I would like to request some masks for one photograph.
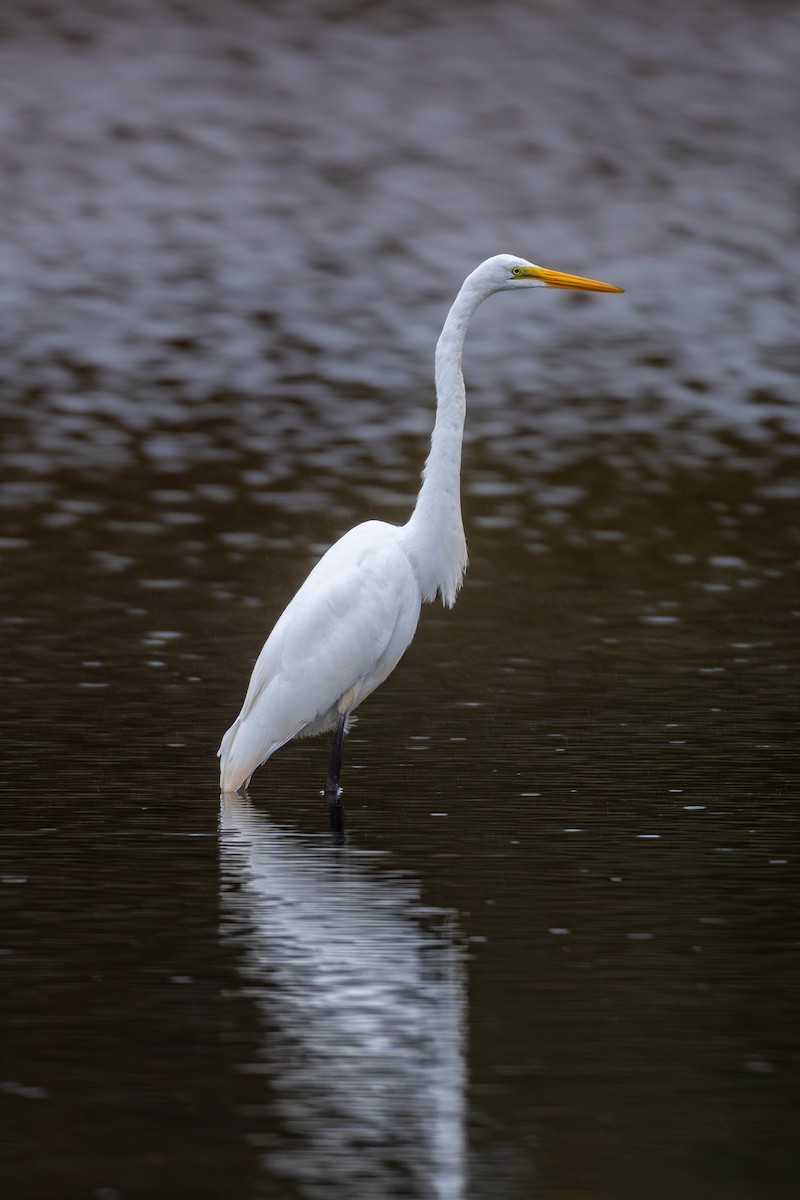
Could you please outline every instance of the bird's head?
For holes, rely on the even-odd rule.
[[[487,294],[495,291],[525,289],[541,287],[617,293],[622,292],[621,288],[593,279],[564,273],[541,267],[526,260],[509,254],[501,254],[488,259],[474,271],[475,284],[486,289]]]

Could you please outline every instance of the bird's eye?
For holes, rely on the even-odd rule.
[[[520,265],[516,265],[511,268],[511,275],[518,277],[522,275],[522,269]]]

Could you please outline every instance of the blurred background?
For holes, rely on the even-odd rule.
[[[800,9],[788,0],[628,0],[377,1],[135,0],[8,3],[0,7],[0,567],[2,658],[3,929],[2,1194],[12,1200],[299,1197],[587,1200],[755,1199],[797,1196],[797,714],[800,217]],[[255,777],[251,800],[220,811],[215,756],[267,631],[318,555],[351,524],[370,517],[406,520],[433,422],[432,352],[449,304],[468,271],[498,251],[620,285],[625,296],[497,296],[478,312],[467,339],[463,504],[472,565],[455,611],[427,608],[405,662],[363,709],[344,763],[347,845],[332,845],[320,797],[328,750],[322,740],[288,746]]]

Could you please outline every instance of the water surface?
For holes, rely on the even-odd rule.
[[[797,778],[798,486],[796,174],[797,16],[790,5],[679,5],[661,16],[627,3],[418,7],[296,6],[163,6],[140,1],[113,11],[17,6],[0,29],[3,231],[0,242],[3,774],[3,1194],[16,1200],[292,1197],[538,1198],[779,1200],[797,1195]],[[320,552],[358,519],[406,517],[430,432],[432,345],[453,293],[475,261],[500,249],[621,284],[624,297],[499,296],[476,317],[465,359],[470,394],[463,485],[471,570],[454,612],[428,607],[407,659],[364,707],[345,751],[347,842],[332,842],[320,798],[328,748],[321,740],[287,746],[255,779],[250,799],[220,807],[214,755],[267,630]]]

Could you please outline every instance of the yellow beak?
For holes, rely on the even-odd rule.
[[[614,293],[622,293],[623,289],[601,281],[537,267],[523,268],[523,275],[532,278],[540,278],[548,287],[567,289],[575,289]]]

